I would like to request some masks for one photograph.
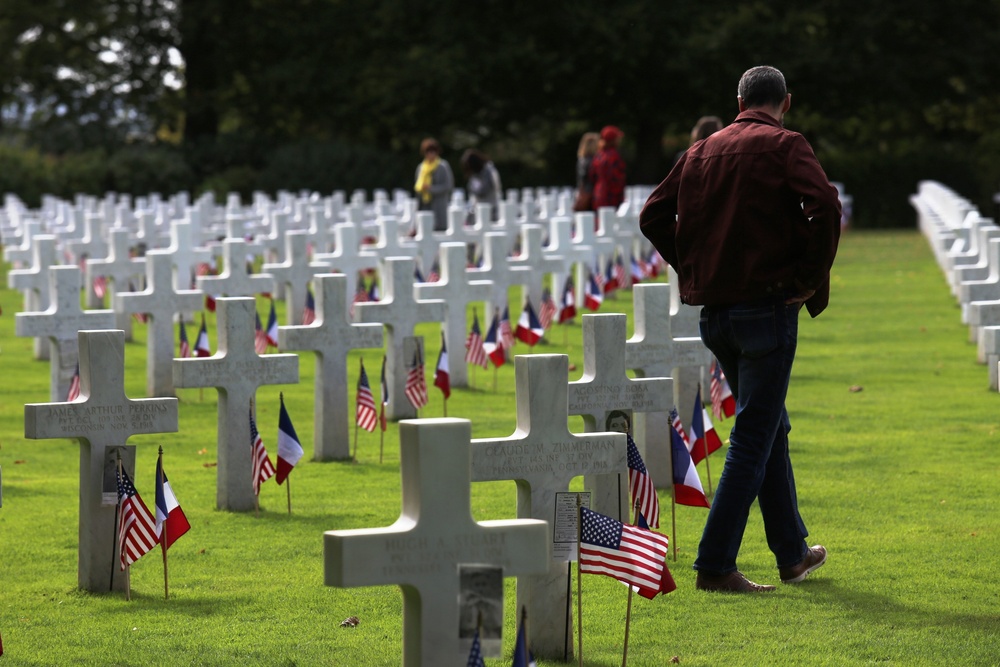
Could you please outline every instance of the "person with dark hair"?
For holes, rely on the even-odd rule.
[[[593,211],[593,194],[594,186],[593,175],[590,170],[591,165],[599,147],[600,135],[595,132],[588,132],[583,134],[578,145],[576,173],[576,190],[573,211]]]
[[[437,140],[432,138],[426,138],[421,143],[421,153],[424,159],[416,169],[416,182],[414,188],[419,200],[419,209],[433,211],[435,217],[434,226],[434,231],[443,231],[447,229],[447,211],[454,185],[454,178],[449,163],[441,158],[441,147]]]
[[[691,131],[689,146],[710,136],[724,127],[722,120],[716,116],[703,116],[697,122]],[[685,149],[676,153],[672,166],[676,164],[681,158],[687,149]]]
[[[752,502],[758,500],[768,543],[783,583],[797,583],[826,562],[826,548],[806,545],[807,530],[800,515],[787,438],[791,428],[785,404],[796,347],[800,307],[804,305],[814,318],[828,306],[831,269],[839,242],[841,213],[837,190],[829,182],[810,145],[801,134],[784,129],[782,120],[792,104],[781,71],[767,66],[748,69],[739,82],[737,99],[740,113],[732,124],[691,147],[649,198],[640,215],[640,229],[677,272],[681,299],[689,305],[701,305],[700,337],[717,358],[736,398],[736,416],[725,464],[694,563],[697,589],[736,592],[767,592],[776,587],[755,584],[738,571],[736,562]]]
[[[463,154],[460,162],[462,170],[467,182],[466,188],[470,198],[470,204],[473,206],[477,204],[491,204],[491,220],[496,221],[499,217],[499,205],[502,188],[500,176],[494,164],[486,154],[474,149],[468,149]]]
[[[608,206],[617,208],[624,200],[624,192],[626,180],[625,163],[617,149],[624,134],[618,127],[608,125],[601,129],[600,136],[600,147],[591,164],[590,168],[591,178],[593,182],[593,210]]]

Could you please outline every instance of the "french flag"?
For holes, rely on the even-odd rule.
[[[445,399],[450,398],[450,376],[448,354],[443,332],[442,333],[441,348],[438,359],[435,374],[434,385],[442,391]]]
[[[195,344],[195,355],[198,357],[208,357],[212,356],[207,330],[205,318],[203,313],[201,325]]]
[[[483,342],[483,348],[489,358],[493,363],[495,367],[502,366],[505,362],[505,356],[503,344],[498,341],[499,319],[499,311],[497,310],[486,337]]]
[[[283,393],[280,397],[280,404],[277,461],[277,467],[275,478],[277,484],[281,485],[302,457],[304,452],[284,404]]]
[[[526,301],[525,306],[521,314],[515,333],[515,337],[530,346],[534,346],[542,337],[544,333],[544,329],[541,325],[534,311],[530,301]]]
[[[563,323],[574,318],[576,314],[576,305],[574,291],[574,284],[571,277],[567,277],[563,290],[561,306],[558,317],[558,323]]]
[[[709,455],[722,447],[722,443],[714,428],[707,411],[702,403],[700,386],[697,393],[689,434],[690,438],[690,451],[692,462],[696,465]]]
[[[597,311],[600,307],[604,298],[603,294],[595,279],[594,274],[591,272],[588,276],[587,284],[584,296],[584,306],[590,310]]]
[[[172,489],[162,466],[162,451],[157,461],[156,476],[156,504],[155,531],[164,551],[168,549],[175,541],[190,529],[190,525]]]
[[[670,415],[673,428],[671,430],[671,445],[674,493],[676,503],[689,506],[704,507],[710,507],[691,457],[686,435],[675,408]]]
[[[274,301],[272,298],[270,301],[270,309],[266,333],[268,346],[278,348],[278,325]]]

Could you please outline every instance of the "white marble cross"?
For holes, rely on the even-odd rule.
[[[278,332],[280,350],[313,351],[316,357],[314,418],[315,428],[314,461],[345,460],[351,458],[349,435],[354,419],[352,396],[347,380],[347,354],[353,348],[381,348],[383,344],[383,328],[381,324],[354,324],[347,321],[347,277],[338,273],[314,277],[316,287],[316,318],[311,325],[280,326]]]
[[[103,221],[99,216],[88,216],[85,220],[83,237],[78,240],[68,241],[65,245],[77,263],[84,257],[106,257],[108,250],[108,245],[101,233]]]
[[[512,270],[526,268],[532,277],[525,286],[525,292],[537,314],[540,307],[545,274],[565,272],[565,263],[562,257],[549,254],[543,252],[543,240],[544,230],[541,225],[533,224],[521,226],[521,255],[508,260]],[[559,293],[562,285],[553,285],[555,293]]]
[[[174,396],[172,361],[175,356],[174,337],[176,315],[200,310],[204,294],[199,290],[175,289],[172,255],[162,250],[154,250],[146,253],[146,290],[136,292],[115,294],[115,311],[133,314],[144,313],[150,316],[147,333],[147,396]]]
[[[421,322],[444,322],[446,313],[445,303],[440,300],[417,300],[414,295],[414,280],[415,260],[411,258],[391,257],[385,260],[382,284],[384,292],[382,300],[377,303],[359,303],[355,305],[355,320],[362,322],[378,322],[385,325],[387,332],[386,373],[391,399],[386,411],[387,418],[395,420],[416,417],[416,410],[405,397],[405,384],[408,366],[413,358],[404,354],[404,339],[414,336],[417,324]]]
[[[593,247],[581,244],[573,243],[572,225],[574,221],[569,217],[553,217],[550,221],[550,229],[549,244],[544,248],[545,253],[563,258],[564,264],[559,270],[553,272],[552,283],[552,294],[561,294],[567,277],[575,264],[574,284],[575,292],[574,297],[576,303],[583,303],[585,286],[586,270],[596,254]]]
[[[80,306],[80,270],[75,266],[55,266],[49,268],[50,278],[49,308],[41,312],[22,312],[15,315],[15,330],[17,336],[47,337],[50,347],[50,401],[65,401],[79,358],[77,333],[81,330],[98,329],[111,329],[114,325],[114,313],[110,310],[82,310]]]
[[[111,493],[117,499],[116,472],[118,455],[127,474],[135,479],[135,446],[125,444],[132,435],[174,432],[178,431],[178,408],[176,398],[129,399],[124,392],[124,336],[122,331],[81,331],[76,346],[80,351],[80,398],[71,403],[54,401],[46,404],[29,404],[24,407],[25,437],[32,439],[79,438],[80,444],[78,587],[89,591],[126,590],[125,577],[119,574],[115,502],[106,501]],[[156,490],[150,485],[142,489],[148,504],[152,505]]]
[[[29,265],[33,257],[33,240],[35,236],[43,235],[41,220],[27,220],[22,223],[20,234],[21,243],[13,246],[11,238],[4,233],[4,243],[3,254],[4,260],[13,264],[15,268]]]
[[[502,308],[508,305],[508,296],[509,288],[514,285],[527,285],[532,282],[531,270],[525,266],[518,267],[509,262],[507,258],[507,252],[509,244],[506,234],[501,232],[489,232],[484,235],[483,244],[483,268],[469,270],[470,277],[479,280],[489,280],[493,283],[490,300],[492,307]],[[532,304],[536,309],[538,304]]]
[[[263,273],[272,275],[278,289],[275,295],[278,299],[284,297],[286,304],[286,325],[301,325],[306,302],[309,283],[315,275],[330,272],[330,265],[325,262],[309,262],[306,255],[307,231],[289,231],[285,237],[284,261],[272,264],[264,264],[261,269]]]
[[[463,565],[488,565],[502,568],[504,576],[544,573],[549,561],[549,528],[544,521],[531,520],[474,521],[470,508],[470,421],[455,419],[406,420],[400,423],[402,495],[402,513],[393,525],[382,528],[330,531],[324,534],[325,584],[338,587],[399,585],[404,596],[402,665],[410,667],[464,664],[459,637],[459,567]]]
[[[47,310],[50,306],[50,268],[58,265],[56,254],[56,238],[51,235],[35,235],[31,241],[31,266],[23,269],[13,269],[8,272],[8,287],[20,290],[23,294],[23,309],[29,312],[39,312]],[[49,341],[42,337],[34,340],[34,359],[39,360],[48,360],[50,352]]]
[[[377,254],[361,249],[358,236],[360,227],[353,223],[341,223],[334,226],[334,232],[336,247],[335,252],[322,254],[318,253],[314,255],[314,261],[323,262],[332,266],[335,272],[343,273],[347,278],[347,293],[352,299],[357,289],[357,277],[359,272],[379,268],[379,258]]]
[[[252,274],[247,271],[246,257],[248,246],[247,242],[241,239],[228,238],[223,242],[224,270],[220,275],[197,276],[196,281],[197,288],[209,295],[224,295],[232,297],[251,297],[259,293],[268,293],[273,294],[275,290],[275,282],[273,277],[267,273]]]
[[[670,428],[669,413],[671,407],[676,406],[683,423],[689,425],[694,408],[695,395],[705,368],[711,364],[712,354],[704,345],[699,335],[691,335],[692,316],[697,317],[699,309],[679,303],[679,295],[675,294],[676,278],[673,274],[671,284],[654,283],[636,285],[633,289],[634,317],[634,336],[627,341],[625,348],[625,363],[627,368],[635,371],[639,377],[670,377],[674,379],[672,405],[664,405],[661,410],[652,410],[636,415],[634,420],[635,440],[643,451],[644,461],[650,474],[658,488],[672,488],[671,446],[669,439],[659,436]],[[682,335],[677,329],[686,330]],[[707,395],[703,392],[703,402]]]
[[[472,481],[517,480],[517,518],[532,518],[552,522],[556,512],[556,493],[568,491],[571,480],[576,476],[627,473],[627,447],[625,434],[607,432],[578,435],[570,432],[568,426],[568,357],[564,355],[532,355],[515,356],[515,376],[517,421],[514,434],[506,438],[472,440]],[[572,647],[572,623],[568,622],[567,575],[569,561],[552,559],[546,573],[519,578],[517,609],[526,604],[531,619],[529,643],[537,657],[563,660],[567,646]]]
[[[399,256],[412,257],[415,253],[415,247],[412,243],[401,241],[399,232],[401,224],[396,217],[379,217],[376,221],[379,232],[377,244],[362,244],[361,249],[377,255],[381,259]]]
[[[415,217],[415,223],[416,233],[412,240],[416,256],[420,258],[419,265],[426,278],[439,252],[439,248],[444,240],[452,240],[443,234],[437,234],[433,233],[434,213],[430,211],[419,211]]]
[[[190,221],[182,220],[172,220],[170,230],[170,245],[163,250],[171,256],[171,260],[176,270],[174,281],[175,288],[179,290],[190,289],[197,266],[202,263],[211,263],[213,256],[209,248],[197,247],[194,241],[194,228]]]
[[[440,280],[435,283],[425,283],[416,285],[416,297],[421,300],[430,299],[442,300],[446,304],[447,312],[444,330],[447,349],[452,351],[450,370],[450,385],[454,387],[468,387],[468,370],[462,354],[467,333],[466,326],[466,312],[469,303],[481,301],[488,305],[483,312],[490,312],[491,282],[486,280],[470,280],[474,276],[466,269],[467,257],[467,247],[465,243],[455,243],[448,242],[440,245]]]
[[[257,355],[254,345],[256,306],[253,298],[219,298],[217,303],[218,351],[211,357],[175,359],[173,365],[175,387],[215,387],[218,391],[218,424],[217,509],[247,512],[255,507],[252,481],[252,463],[249,421],[250,405],[259,385],[296,384],[299,379],[297,354],[279,354]]]
[[[629,378],[626,372],[625,349],[627,320],[625,314],[600,314],[583,316],[584,373],[580,380],[569,383],[569,414],[583,415],[586,432],[605,430],[610,411],[620,410],[631,414],[633,421],[635,413],[662,411],[671,407],[673,379],[666,377]],[[592,509],[622,521],[629,521],[628,478],[619,476],[595,475],[585,478],[585,486],[594,492]]]
[[[130,256],[130,239],[128,229],[111,229],[109,233],[109,249],[107,257],[102,259],[94,258],[86,260],[84,274],[86,294],[86,302],[90,308],[100,308],[104,299],[98,298],[93,289],[94,280],[100,275],[108,281],[107,293],[112,295],[111,303],[113,303],[113,295],[130,291],[130,283],[137,282],[145,271],[145,258],[134,258]],[[124,312],[115,314],[116,327],[124,332],[126,341],[132,341],[132,317]]]
[[[255,237],[255,241],[263,250],[265,261],[274,264],[284,264],[287,260],[285,238],[287,233],[289,218],[288,213],[281,211],[273,211],[268,215],[270,219],[268,225],[270,233]]]

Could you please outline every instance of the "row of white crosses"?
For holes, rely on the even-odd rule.
[[[952,291],[960,304],[962,322],[969,326],[969,340],[977,345],[977,360],[987,366],[989,387],[996,392],[1000,383],[1000,228],[990,219],[983,217],[971,202],[943,185],[933,181],[921,181],[917,193],[909,199],[918,213],[918,226],[926,237]]]

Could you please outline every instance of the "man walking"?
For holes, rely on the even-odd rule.
[[[640,216],[640,229],[678,274],[681,301],[701,307],[700,336],[719,361],[738,403],[726,461],[694,564],[698,589],[737,592],[767,592],[776,588],[753,583],[737,570],[736,562],[751,505],[758,498],[768,543],[784,583],[798,583],[826,561],[826,550],[823,546],[806,547],[807,530],[799,514],[787,438],[791,427],[784,404],[796,348],[799,309],[804,304],[813,318],[825,309],[829,299],[829,276],[840,235],[840,206],[838,197],[804,136],[783,128],[782,119],[792,103],[781,71],[764,65],[745,71],[738,85],[739,115],[731,125],[692,146],[650,196]]]

